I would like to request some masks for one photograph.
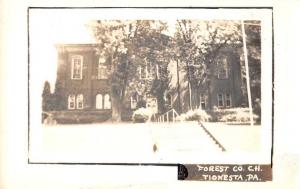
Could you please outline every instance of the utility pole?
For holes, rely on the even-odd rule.
[[[246,37],[244,25],[244,21],[243,20],[241,21],[242,31],[243,45],[244,57],[246,73],[247,90],[248,102],[250,114],[250,123],[252,127],[253,125],[253,111],[252,107],[251,92],[249,71],[248,56],[246,42]]]
[[[192,98],[191,87],[191,83],[190,70],[190,66],[188,62],[186,61],[187,72],[188,78],[188,84],[189,98],[189,110],[192,110]]]
[[[178,102],[179,114],[183,113],[182,112],[181,102],[180,93],[180,88],[179,73],[179,68],[178,61],[179,61],[177,57],[176,64],[177,68],[176,66],[177,72],[177,88],[178,98]]]

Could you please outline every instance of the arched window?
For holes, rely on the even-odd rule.
[[[68,109],[75,109],[75,95],[69,95],[68,98]]]
[[[83,109],[83,96],[84,95],[80,94],[78,95],[77,96],[77,100],[76,98],[77,104],[77,109]]]
[[[102,94],[97,94],[96,97],[96,109],[103,109],[103,98]]]
[[[109,94],[105,94],[104,97],[104,109],[111,109],[111,104],[110,95]]]

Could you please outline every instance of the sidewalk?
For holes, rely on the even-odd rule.
[[[30,131],[30,160],[36,162],[65,162],[88,163],[168,163],[190,162],[205,161],[203,162],[217,161],[223,158],[232,150],[251,150],[253,146],[253,142],[257,137],[259,127],[249,129],[245,127],[236,126],[232,127],[210,124],[203,124],[219,142],[224,146],[227,151],[223,152],[215,143],[197,122],[178,122],[169,124],[163,123],[151,123],[141,124],[143,123],[131,124],[127,123],[116,125],[107,124],[105,125],[94,124],[90,125],[67,125],[43,126],[38,130]]]

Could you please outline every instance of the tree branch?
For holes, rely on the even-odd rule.
[[[181,32],[182,35],[185,43],[187,43],[187,39],[184,31],[179,20],[177,20],[177,22],[180,28]]]

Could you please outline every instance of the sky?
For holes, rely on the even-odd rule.
[[[203,19],[207,20],[218,19],[224,19],[231,20],[239,18],[243,18],[247,19],[251,18],[258,19],[264,15],[255,9],[255,15],[252,11],[238,10],[221,10],[217,11],[213,10],[186,10],[176,9],[172,10],[156,9],[155,10],[149,9],[146,11],[142,9],[84,9],[30,9],[29,18],[30,67],[32,86],[38,87],[41,92],[43,84],[46,80],[50,82],[52,91],[53,90],[56,77],[57,61],[57,53],[54,45],[62,43],[94,43],[93,34],[87,26],[87,23],[92,20],[102,19],[109,20],[122,19],[126,20],[135,19],[141,19],[162,20],[168,23],[169,30],[166,34],[172,35],[175,30],[176,19]]]
[[[33,74],[39,76],[41,82],[48,80],[51,85],[51,89],[53,90],[56,77],[57,59],[57,52],[55,48],[55,44],[68,43],[92,43],[94,42],[91,31],[85,25],[88,20],[86,19],[73,19],[68,16],[63,16],[50,12],[40,13],[42,12],[34,12],[30,15],[29,28],[30,50],[30,58],[31,66],[33,66],[33,71],[37,72]]]
[[[95,43],[92,32],[87,25],[88,21],[99,19],[102,15],[95,12],[88,14],[79,10],[74,11],[68,10],[53,10],[34,9],[30,11],[29,26],[30,55],[30,62],[32,75],[39,77],[31,81],[35,82],[40,81],[35,85],[40,88],[41,88],[46,80],[50,82],[52,92],[54,88],[56,76],[57,62],[57,52],[55,48],[55,44],[68,44],[72,43],[76,44]],[[165,33],[171,36],[175,29],[175,19],[171,20],[167,20],[169,27],[169,31]],[[113,17],[108,19],[114,19]]]

